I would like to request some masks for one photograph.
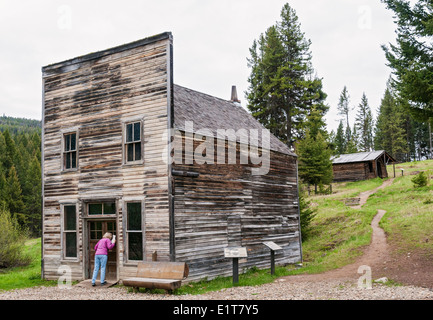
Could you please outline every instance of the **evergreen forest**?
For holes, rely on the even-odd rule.
[[[9,212],[15,221],[32,236],[40,236],[41,230],[41,185],[41,121],[18,118],[8,117],[4,115],[0,117],[0,208]]]

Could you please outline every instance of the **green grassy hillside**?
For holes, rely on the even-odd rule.
[[[387,210],[386,214],[382,219],[380,225],[386,232],[389,243],[398,247],[401,252],[410,252],[416,251],[428,257],[432,257],[433,247],[433,181],[429,180],[428,186],[415,189],[411,180],[418,172],[423,171],[429,173],[430,179],[433,172],[433,160],[426,161],[400,164],[395,166],[395,179],[393,166],[388,166],[389,179],[394,179],[392,185],[370,196],[366,204],[360,209],[355,209],[344,204],[344,199],[359,196],[360,192],[373,189],[381,185],[383,180],[378,178],[366,181],[333,184],[333,195],[319,196],[310,196],[309,199],[317,210],[317,215],[312,224],[312,232],[308,239],[303,243],[304,267],[296,272],[317,273],[343,266],[354,261],[362,252],[362,248],[371,242],[371,221],[379,209]]]

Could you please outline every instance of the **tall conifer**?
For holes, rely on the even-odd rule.
[[[247,65],[252,69],[249,78],[249,87],[247,91],[248,108],[254,117],[259,121],[283,142],[292,147],[294,141],[302,137],[305,129],[304,124],[307,115],[313,106],[321,110],[322,114],[327,113],[328,107],[323,103],[326,96],[322,90],[321,80],[314,76],[311,62],[310,41],[306,39],[301,29],[295,10],[286,3],[282,9],[279,22],[270,28],[255,41],[250,49],[250,57]]]

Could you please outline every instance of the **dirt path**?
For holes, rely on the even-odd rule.
[[[356,280],[365,272],[360,270],[358,274],[358,269],[362,266],[366,266],[370,267],[372,274],[372,278],[376,279],[384,276],[387,265],[391,262],[390,253],[390,249],[386,240],[386,235],[382,228],[379,227],[379,223],[386,212],[385,210],[379,210],[373,219],[371,224],[372,230],[372,239],[370,244],[364,251],[363,255],[361,256],[353,263],[337,269],[318,274],[299,275],[284,277],[285,280],[290,281],[306,281],[339,280]],[[358,206],[352,206],[356,209],[360,209],[366,202],[369,196],[382,189],[392,184],[393,179],[385,180],[382,185],[372,190],[360,193],[360,202]]]
[[[361,256],[353,263],[337,269],[318,274],[298,275],[294,276],[282,277],[288,281],[311,281],[334,280],[345,280],[349,281],[352,280],[357,281],[360,276],[365,272],[363,270],[358,273],[358,269],[362,266],[367,266],[371,268],[372,276],[373,280],[384,276],[383,269],[390,260],[388,243],[387,245],[385,232],[379,226],[379,222],[387,211],[379,210],[373,220],[371,225],[373,230],[371,243],[365,250],[362,256]]]
[[[377,192],[378,190],[383,189],[391,185],[392,184],[394,179],[393,178],[383,182],[382,185],[372,190],[367,191],[360,193],[360,201],[359,205],[355,206],[352,207],[356,209],[361,209],[361,208],[367,201],[370,195],[371,195]]]

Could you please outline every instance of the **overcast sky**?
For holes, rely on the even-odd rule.
[[[236,85],[242,104],[246,105],[245,92],[250,71],[246,62],[253,40],[279,19],[281,9],[287,1],[273,0],[153,0],[95,1],[89,0],[60,1],[0,0],[0,113],[9,116],[41,119],[42,89],[41,67],[50,64],[130,42],[167,31],[172,31],[174,40],[174,80],[176,84],[229,100],[232,85]],[[335,129],[338,125],[337,106],[339,95],[346,84],[353,108],[360,103],[362,94],[366,94],[374,114],[379,107],[390,72],[380,45],[394,42],[395,36],[392,14],[379,0],[293,0],[288,3],[295,9],[306,37],[312,41],[313,66],[318,76],[323,78],[324,90],[328,95],[327,102],[331,108],[327,115],[328,130]]]

